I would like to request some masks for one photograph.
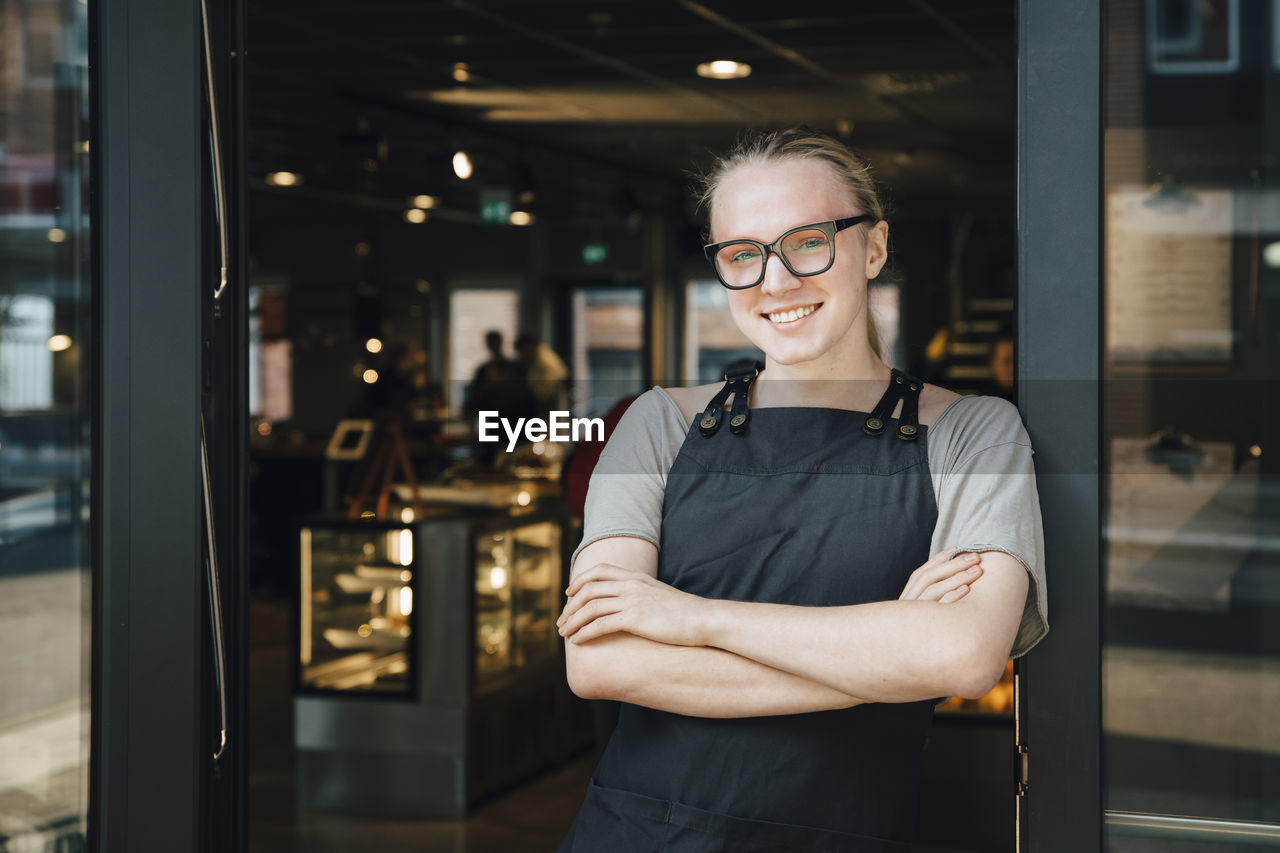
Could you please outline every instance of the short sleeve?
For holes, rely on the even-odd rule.
[[[1003,399],[992,397],[964,397],[951,403],[929,428],[929,463],[939,512],[930,554],[952,545],[963,551],[999,550],[1017,559],[1029,573],[1028,592],[1012,651],[1013,658],[1026,654],[1048,631],[1047,602],[1042,521],[1032,459],[1032,447],[1016,408]]]
[[[603,450],[591,477],[585,502],[583,537],[570,562],[571,567],[582,549],[594,541],[613,536],[639,537],[659,546],[662,511],[667,475],[683,441],[686,428],[684,416],[673,399],[662,389],[656,387],[638,396],[621,418]]]

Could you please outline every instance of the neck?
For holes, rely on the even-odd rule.
[[[857,353],[837,359],[824,359],[819,363],[779,364],[766,358],[766,367],[755,387],[755,396],[763,406],[819,406],[859,410],[870,409],[883,392],[884,384],[890,377],[890,369],[871,349],[869,345],[864,345]]]

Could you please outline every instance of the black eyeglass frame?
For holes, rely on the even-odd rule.
[[[797,277],[806,277],[822,274],[829,270],[834,263],[835,255],[835,247],[834,238],[836,233],[863,222],[872,221],[875,217],[869,214],[861,214],[857,216],[799,226],[787,231],[774,241],[768,244],[745,238],[741,238],[704,245],[704,255],[711,264],[720,283],[729,290],[744,290],[760,285],[766,276],[769,254],[776,254],[790,273]],[[822,269],[811,272],[799,272],[794,269],[781,249],[782,240],[797,232],[816,229],[823,232],[830,242],[830,254],[828,262]],[[720,272],[715,262],[715,256],[722,247],[737,244],[748,244],[758,248],[763,254],[759,277],[752,283],[745,285],[733,285],[726,282]]]

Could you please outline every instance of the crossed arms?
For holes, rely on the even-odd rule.
[[[1012,646],[1028,585],[1026,571],[1016,559],[995,550],[948,560],[949,551],[935,556],[913,573],[899,600],[833,607],[810,607],[707,599],[685,593],[657,580],[657,548],[643,539],[621,536],[596,540],[579,553],[568,590],[569,600],[560,619],[570,686],[580,697],[612,699],[693,716],[736,717],[799,713],[848,707],[865,702],[906,702],[952,695],[976,699],[997,683]]]

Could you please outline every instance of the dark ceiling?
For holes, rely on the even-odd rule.
[[[687,171],[747,128],[803,123],[842,136],[875,165],[882,180],[902,204],[1011,203],[1014,144],[1015,42],[1013,3],[1008,0],[865,2],[858,0],[813,0],[803,3],[582,0],[364,0],[250,0],[248,35],[249,171],[256,186],[265,172],[281,169],[303,173],[305,194],[397,210],[411,194],[460,192],[447,167],[448,154],[461,145],[473,153],[478,171],[469,186],[496,185],[537,190],[540,205],[555,205],[553,187],[580,198],[625,189],[634,199],[681,191]],[[718,81],[697,77],[696,65],[716,58],[749,62],[754,72],[745,79]],[[465,63],[469,80],[455,81],[455,64]],[[592,215],[590,204],[573,208],[580,215]]]

